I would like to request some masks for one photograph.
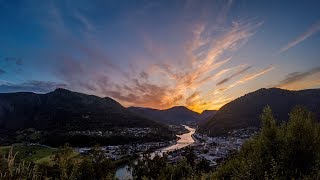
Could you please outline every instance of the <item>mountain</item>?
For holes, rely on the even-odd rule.
[[[163,110],[159,110],[155,109],[138,107],[129,107],[128,109],[133,112],[144,116],[148,118],[153,119],[159,122],[163,123],[176,125],[185,124],[195,123],[199,120],[200,114],[189,109],[183,106],[176,106],[171,108]]]
[[[260,115],[264,107],[268,105],[272,108],[275,117],[279,123],[284,120],[288,119],[288,114],[294,106],[300,105],[305,106],[309,110],[313,112],[319,120],[320,114],[320,89],[312,89],[308,90],[292,91],[275,88],[268,89],[261,89],[251,93],[245,95],[227,104],[220,108],[214,116],[206,121],[200,125],[199,130],[210,134],[215,135],[223,134],[229,131],[229,130],[243,128],[252,126],[253,127],[260,127]]]
[[[216,114],[217,110],[204,110],[200,115],[199,119],[201,122],[207,120],[205,119],[211,118]]]
[[[37,94],[28,92],[12,93],[0,93],[0,130],[13,131],[31,128],[42,131],[51,132],[67,133],[74,131],[116,131],[127,128],[150,128],[152,132],[159,130],[168,134],[168,136],[172,133],[168,130],[166,125],[151,120],[133,113],[111,98],[102,98],[95,96],[74,92],[64,89],[58,89],[54,91],[46,94]]]

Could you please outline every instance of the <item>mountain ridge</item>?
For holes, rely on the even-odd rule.
[[[228,103],[219,109],[215,115],[215,116],[209,119],[205,122],[201,124],[199,130],[210,134],[215,135],[223,134],[230,130],[239,128],[243,128],[251,126],[256,127],[260,127],[260,115],[264,107],[268,105],[272,108],[275,117],[278,123],[280,123],[287,119],[288,119],[288,114],[294,106],[300,105],[304,106],[308,109],[315,114],[316,118],[320,116],[320,89],[311,89],[292,91],[283,89],[275,88],[263,88],[258,90],[244,95]]]
[[[154,121],[150,119],[131,112],[116,101],[111,98],[106,97],[102,98],[97,96],[75,92],[60,88],[45,94],[40,94],[29,92],[5,93],[0,93],[0,131],[14,131],[32,128],[42,131],[51,132],[56,132],[64,134],[73,131],[117,131],[124,128],[147,128],[152,129],[152,133],[156,131],[166,133],[174,138],[172,133],[165,124]]]
[[[204,119],[214,114],[216,112],[212,110],[207,110],[204,114],[193,111],[188,108],[184,106],[174,106],[170,108],[161,110],[157,109],[141,107],[136,107],[132,106],[127,108],[133,112],[144,115],[144,116],[155,120],[159,122],[176,125],[187,124],[193,124],[193,125],[197,124]]]

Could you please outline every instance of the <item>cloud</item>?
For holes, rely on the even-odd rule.
[[[244,77],[229,85],[228,86],[217,89],[210,93],[212,94],[209,95],[216,95],[226,91],[232,88],[241,84],[243,84],[260,76],[274,69],[274,67],[272,66],[268,66],[270,67],[267,67],[259,71],[248,75]]]
[[[0,92],[31,92],[46,93],[54,90],[58,88],[67,88],[67,84],[61,83],[52,82],[44,81],[38,81],[33,80],[18,84],[17,83],[3,82],[0,85]]]
[[[198,80],[198,84],[199,86],[207,82],[213,81],[215,79],[219,78],[224,74],[231,70],[232,69],[233,69],[233,67],[231,68],[223,69],[213,75],[209,75],[206,77],[205,77],[199,81]]]
[[[218,68],[230,61],[232,57],[231,53],[240,47],[254,34],[254,30],[262,24],[261,22],[240,21],[232,23],[230,27],[225,28],[223,32],[220,32],[220,36],[203,36],[204,32],[214,29],[209,25],[204,25],[204,23],[197,23],[192,31],[193,35],[192,39],[186,44],[186,57],[185,61],[177,66],[173,64],[159,63],[152,66],[145,72],[149,72],[149,80],[160,75],[165,79],[161,82],[167,82],[166,88],[160,89],[161,93],[153,93],[159,95],[158,99],[158,105],[156,102],[154,108],[167,108],[174,105],[185,105],[194,110],[199,111],[199,112],[213,104],[216,105],[216,98],[211,102],[204,102],[200,97],[201,94],[200,89],[206,84],[214,86],[214,80],[220,77],[227,72],[234,68],[234,67],[224,69],[217,71]],[[141,95],[139,101],[143,102],[147,102],[150,104],[149,96]],[[249,66],[234,74],[230,79],[247,71],[251,67]],[[189,97],[182,96],[191,92],[193,92]],[[138,99],[133,102],[139,104]],[[218,100],[222,102],[227,102],[223,100]]]
[[[216,85],[218,86],[226,83],[231,80],[231,79],[244,73],[250,69],[251,68],[253,67],[251,66],[247,66],[249,67],[246,67],[234,73],[228,77],[223,79],[224,80],[219,81]]]
[[[320,77],[320,67],[316,67],[305,72],[294,72],[287,75],[283,80],[278,83],[275,87],[281,88],[285,88],[294,89],[298,86],[299,83],[302,83],[301,87],[306,87],[317,83],[312,83],[313,82],[317,82],[311,80],[311,85],[310,83],[310,79],[317,79],[317,81]]]
[[[148,78],[146,79],[143,74],[139,74],[140,78],[138,79],[128,78],[128,83],[125,88],[123,85],[119,85],[119,89],[111,94],[107,92],[110,96],[114,96],[118,99],[129,104],[131,104],[156,108],[167,108],[176,105],[186,105],[195,110],[201,111],[201,109],[196,109],[201,101],[200,96],[200,92],[195,92],[189,97],[184,97],[184,94],[188,94],[188,92],[199,89],[206,84],[213,84],[213,80],[218,78],[231,69],[224,69],[214,73],[219,68],[231,60],[232,56],[227,54],[242,46],[254,33],[254,30],[262,24],[259,22],[252,22],[240,21],[232,24],[231,27],[226,28],[222,35],[218,37],[202,37],[203,32],[212,29],[209,25],[205,26],[195,26],[193,39],[187,44],[186,59],[183,63],[177,66],[173,64],[160,63],[152,65],[150,68],[144,71],[148,73]],[[160,75],[163,79],[160,84],[155,85],[151,82],[148,79],[153,79],[159,78]],[[252,67],[247,67],[247,68],[233,75],[230,79],[246,71]],[[124,91],[128,86],[131,90],[130,93]],[[197,55],[201,52],[201,56]],[[205,108],[209,106],[201,106]]]
[[[115,85],[113,82],[113,77],[129,77],[128,73],[124,71],[113,63],[103,49],[101,44],[95,38],[96,36],[95,27],[87,17],[79,11],[76,7],[72,7],[68,12],[63,12],[53,1],[48,8],[48,16],[44,18],[43,23],[47,29],[49,36],[48,38],[50,42],[47,43],[53,47],[48,49],[45,53],[46,58],[53,62],[52,67],[52,73],[59,79],[64,82],[68,83],[68,87],[73,90],[105,96],[106,89],[112,91]],[[73,27],[70,27],[70,23],[67,23],[69,15],[74,20],[84,25],[79,31],[77,35],[74,31]],[[65,13],[69,13],[68,17]]]
[[[200,93],[201,92],[197,91],[193,93],[187,98],[186,99],[186,103],[185,101],[186,106],[193,106],[194,105],[194,101],[195,101],[200,98]]]
[[[73,14],[76,19],[80,22],[81,22],[83,26],[84,26],[86,30],[91,32],[96,31],[96,27],[92,24],[88,18],[81,13],[80,12],[79,10],[74,10],[74,13]]]
[[[272,66],[268,66],[270,67],[267,67],[264,69],[254,74],[251,74],[241,79],[239,82],[245,83],[245,82],[253,79],[266,73],[274,69],[276,67]]]
[[[171,90],[168,92],[173,92],[175,94],[167,93],[163,96],[162,101],[168,101],[166,104],[170,106],[174,105],[173,103],[177,102],[181,99],[182,95],[187,93],[189,89],[198,89],[204,84],[210,82],[214,77],[218,77],[226,71],[219,72],[214,75],[210,75],[213,71],[220,67],[224,64],[230,61],[230,57],[224,60],[221,60],[221,55],[229,50],[234,47],[236,43],[247,38],[250,34],[249,32],[247,37],[243,32],[237,32],[236,27],[230,29],[230,34],[218,40],[221,42],[218,44],[214,43],[214,39],[208,39],[201,42],[192,43],[193,45],[192,49],[196,50],[202,46],[207,42],[208,49],[203,52],[204,56],[202,58],[194,56],[193,52],[189,54],[189,58],[187,62],[193,62],[189,68],[183,69],[184,68],[168,65],[158,65],[157,68],[163,74],[175,85],[166,91]],[[195,95],[186,99],[186,105],[191,106],[192,102],[190,101],[195,101],[196,94],[192,94]],[[180,98],[173,98],[176,100],[172,101],[168,100],[170,96],[176,96]],[[241,38],[238,36],[234,36],[239,33]],[[243,29],[244,31],[249,29]],[[199,41],[196,36],[197,41]],[[240,35],[242,33],[243,36]]]
[[[129,49],[143,49],[144,54],[138,54],[138,63],[134,60],[135,52],[129,56],[122,59],[122,55],[128,53],[126,48],[120,50],[109,56],[108,52],[112,51],[119,44],[113,44],[112,38],[103,38],[110,36],[109,26],[105,26],[86,14],[92,14],[88,9],[79,7],[67,7],[59,8],[53,1],[49,8],[47,16],[43,18],[43,23],[46,27],[48,32],[48,48],[44,54],[52,66],[51,70],[55,77],[66,84],[72,90],[103,96],[109,96],[118,100],[124,105],[144,106],[163,109],[176,105],[187,105],[205,108],[230,100],[224,96],[224,99],[216,98],[210,102],[202,99],[207,87],[214,88],[216,84],[223,85],[228,81],[246,72],[251,66],[245,68],[237,72],[233,71],[240,65],[227,66],[229,62],[233,60],[233,53],[245,44],[255,33],[256,29],[261,26],[262,22],[250,19],[235,20],[231,23],[227,22],[228,14],[233,1],[227,2],[219,4],[221,12],[217,11],[215,18],[201,18],[186,22],[188,28],[174,29],[175,32],[160,31],[166,35],[178,34],[181,41],[171,40],[177,49],[171,49],[171,45],[166,46],[157,34],[145,33],[147,28],[141,22],[141,32],[135,32],[136,28],[130,26],[129,31],[124,33],[133,33],[132,37],[137,42],[135,35],[142,34],[141,43],[145,43]],[[19,89],[25,87],[29,90],[36,89],[25,84],[11,84],[12,88]],[[222,78],[227,72],[236,72],[224,79]],[[130,37],[128,43],[124,43],[123,47],[130,45]],[[44,86],[41,91],[51,89]],[[113,29],[118,29],[119,25],[114,25]],[[141,63],[145,58],[148,63]],[[215,82],[221,78],[223,82]],[[105,29],[109,34],[103,34]],[[123,29],[128,26],[120,25]],[[122,44],[121,37],[117,38]],[[157,6],[152,6],[155,10]],[[233,64],[238,63],[234,60]],[[205,12],[214,12],[209,10]],[[180,14],[175,17],[179,18]]]
[[[127,105],[137,105],[147,107],[153,107],[164,108],[176,103],[182,99],[184,95],[176,93],[175,93],[167,87],[163,87],[144,82],[144,83],[138,82],[140,81],[136,79],[131,81],[135,82],[134,83],[126,85],[120,85],[114,86],[113,90],[106,89],[103,93],[119,100],[122,102],[126,102]],[[171,96],[168,95],[171,94]]]
[[[309,29],[295,39],[284,46],[280,49],[279,53],[282,53],[288,50],[293,47],[302,42],[313,35],[319,32],[320,30],[320,22],[316,22],[318,23],[313,24]]]
[[[201,100],[193,104],[194,110],[195,108],[198,112],[199,111],[206,109],[218,109],[225,104],[233,100],[235,98],[233,97],[226,97],[225,92],[235,87],[245,83],[254,79],[274,69],[272,65],[261,70],[254,73],[249,74],[239,79],[235,82],[226,86],[216,89],[214,89],[210,91],[206,94],[201,96],[202,98]]]

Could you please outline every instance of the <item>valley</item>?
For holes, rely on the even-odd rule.
[[[95,151],[99,152],[113,164],[112,170],[116,179],[134,179],[137,175],[141,162],[165,161],[168,166],[175,166],[180,163],[186,158],[192,158],[192,162],[209,171],[215,170],[224,164],[227,160],[240,152],[244,144],[248,141],[252,141],[261,132],[258,114],[263,111],[263,107],[276,106],[275,115],[278,119],[277,123],[282,123],[281,118],[286,110],[297,105],[304,105],[312,110],[317,117],[318,112],[316,107],[320,105],[318,100],[309,101],[308,97],[314,98],[319,96],[318,90],[290,91],[274,89],[263,89],[250,93],[227,104],[217,111],[205,111],[200,114],[183,107],[175,107],[164,110],[131,107],[126,108],[113,100],[83,94],[61,89],[44,95],[23,93],[13,94],[0,94],[1,101],[0,105],[1,132],[6,136],[1,136],[0,154],[8,154],[11,150],[18,154],[17,159],[34,163],[38,165],[47,164],[54,164],[56,155],[62,149],[66,147],[71,151],[69,157],[72,161],[83,163],[89,158],[93,156]],[[276,97],[283,103],[287,95],[291,100],[281,105],[282,109],[268,100],[272,97]],[[27,108],[33,113],[24,110],[25,102],[20,99],[26,99],[34,105]],[[15,127],[10,125],[13,117],[16,122],[21,121],[20,125]],[[64,123],[51,123],[56,121],[58,117],[64,117]],[[43,113],[48,111],[46,103],[50,103],[50,113],[45,115]],[[79,111],[75,112],[73,108],[68,108],[76,105]],[[250,100],[260,98],[259,103]],[[32,98],[39,96],[37,102]],[[229,119],[235,116],[239,117]]]
[[[235,0],[50,0],[0,0],[0,180],[288,180],[320,180],[320,0],[263,0],[257,1]]]

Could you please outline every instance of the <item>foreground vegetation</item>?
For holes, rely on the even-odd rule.
[[[163,157],[155,156],[152,160],[147,154],[134,165],[133,174],[134,179],[320,179],[320,125],[309,111],[302,107],[295,107],[290,114],[288,122],[277,124],[270,107],[266,107],[261,115],[262,123],[261,132],[250,140],[245,143],[239,152],[233,155],[215,170],[209,167],[208,163],[203,159],[197,162],[191,148],[186,150],[183,158],[174,164],[169,164],[166,156]],[[52,163],[40,163],[36,164],[19,160],[18,155],[11,150],[0,160],[0,178],[7,179],[109,179],[115,179],[114,175],[115,171],[115,164],[104,156],[103,151],[97,147],[92,150],[91,155],[80,159],[74,158],[72,148],[66,146],[56,150],[52,157]]]
[[[295,107],[289,115],[289,119],[287,123],[283,123],[277,126],[270,107],[266,107],[261,115],[262,123],[262,128],[260,134],[245,144],[237,155],[231,158],[214,173],[213,177],[217,179],[227,179],[320,179],[320,127],[319,122],[316,121],[312,113],[301,107]]]
[[[138,161],[133,167],[133,177],[136,179],[193,179],[197,179],[201,178],[202,174],[208,173],[211,169],[209,165],[209,162],[204,159],[199,160],[201,161],[196,161],[196,157],[194,153],[192,148],[186,148],[183,155],[183,158],[174,164],[169,164],[168,162],[167,155],[161,156],[156,155],[152,160],[149,155],[145,155],[140,159]]]
[[[71,147],[67,145],[55,151],[51,157],[50,161],[45,162],[36,164],[31,161],[22,160],[18,157],[19,152],[14,152],[12,147],[7,155],[2,157],[0,160],[0,179],[24,179],[28,180],[49,179],[59,179],[63,180],[76,179],[81,179],[85,180],[90,179],[114,179],[115,165],[112,161],[105,157],[104,152],[98,147],[94,147],[91,152],[91,156],[83,157],[81,159],[75,158],[75,154]]]
[[[320,124],[315,119],[312,113],[301,107],[294,108],[289,115],[289,120],[277,125],[270,107],[266,107],[261,116],[262,123],[261,132],[250,140],[245,143],[239,152],[234,154],[215,170],[206,168],[205,163],[193,163],[188,159],[188,155],[183,159],[174,165],[165,164],[161,158],[156,158],[153,160],[146,160],[140,161],[134,170],[134,176],[138,179],[144,178],[149,179],[320,179]]]
[[[4,146],[0,147],[0,154],[8,154],[11,150],[13,154],[17,153],[16,158],[16,159],[23,160],[30,162],[39,163],[45,162],[49,162],[52,160],[54,152],[58,151],[58,148],[52,148],[44,146],[38,145],[31,145],[27,146],[23,144],[15,144],[11,146]],[[78,153],[74,152],[73,151],[74,156],[78,155]]]

